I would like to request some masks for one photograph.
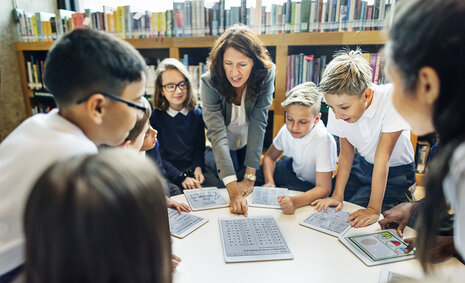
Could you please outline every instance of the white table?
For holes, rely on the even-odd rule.
[[[265,261],[259,262],[225,263],[223,255],[218,218],[222,217],[233,216],[228,207],[224,208],[191,212],[196,215],[209,219],[210,221],[182,239],[173,238],[173,253],[181,257],[182,261],[174,275],[174,283],[197,282],[201,283],[216,282],[232,282],[236,283],[255,282],[290,282],[294,283],[301,282],[378,282],[380,272],[382,268],[414,278],[422,278],[423,276],[419,262],[415,259],[371,267],[367,266],[336,238],[298,224],[314,211],[314,207],[308,206],[297,209],[295,215],[285,215],[278,209],[255,208],[249,206],[249,215],[272,215],[276,220],[294,256],[294,260]],[[465,267],[454,257],[440,264],[437,264],[439,277],[452,279],[458,282],[465,282]],[[381,227],[376,223],[367,227],[359,228],[360,233],[379,231]],[[352,212],[360,207],[346,202],[343,209]],[[404,231],[405,237],[414,236],[416,232],[408,227]],[[187,203],[184,195],[179,195],[172,198],[177,201]],[[229,199],[226,189],[220,189],[222,195],[228,203]],[[289,191],[290,197],[301,192]],[[247,200],[250,204],[250,195]]]

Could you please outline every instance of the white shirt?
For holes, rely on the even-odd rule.
[[[241,104],[239,105],[232,104],[231,115],[231,120],[227,128],[227,134],[229,145],[230,150],[237,150],[242,148],[247,145],[248,129],[248,122],[246,116],[245,104],[246,88],[244,88],[241,99]]]
[[[26,120],[15,129],[0,145],[0,256],[0,274],[3,274],[20,265],[23,261],[23,248],[24,240],[22,227],[23,223],[23,214],[26,202],[33,185],[44,170],[55,161],[81,154],[94,153],[98,151],[96,145],[86,137],[84,133],[75,125],[57,114],[59,110],[55,109],[47,114],[38,114]]]
[[[462,143],[455,151],[450,162],[450,170],[443,182],[443,188],[446,200],[454,210],[455,214],[454,221],[454,244],[456,249],[463,259],[465,256],[465,143]]]
[[[168,115],[172,116],[170,117],[175,117],[178,113],[182,113],[185,117],[186,115],[187,117],[188,111],[186,108],[182,108],[181,111],[179,111],[175,110],[170,107],[166,110],[166,111]]]
[[[335,140],[327,130],[322,122],[320,120],[308,134],[301,138],[294,138],[284,124],[273,141],[273,144],[278,151],[283,151],[286,156],[293,158],[293,169],[299,179],[315,184],[316,184],[316,172],[330,172],[335,170],[337,159],[337,149]]]
[[[377,85],[372,85],[373,92],[373,98],[371,103],[365,111],[360,119],[354,123],[348,123],[342,120],[336,119],[334,112],[330,109],[328,115],[328,131],[334,135],[347,139],[369,163],[374,164],[374,159],[379,140],[382,133],[386,133],[402,131],[394,148],[390,158],[390,167],[411,164],[414,160],[414,154],[412,145],[410,139],[410,127],[395,109],[392,103],[392,84],[379,86]]]

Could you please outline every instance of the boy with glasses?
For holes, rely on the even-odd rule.
[[[10,282],[16,276],[23,261],[23,236],[21,226],[21,219],[26,199],[37,177],[52,163],[72,156],[97,152],[97,145],[104,144],[116,146],[123,142],[139,117],[144,114],[145,108],[141,102],[145,90],[146,76],[146,65],[144,60],[136,50],[127,43],[109,34],[89,29],[77,29],[60,38],[48,53],[45,64],[44,81],[46,86],[54,96],[58,109],[53,109],[50,113],[35,115],[22,123],[0,144],[0,196],[0,282]]]

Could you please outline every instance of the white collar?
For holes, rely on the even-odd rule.
[[[178,113],[182,113],[185,116],[187,116],[188,112],[189,111],[185,108],[184,108],[180,111],[175,110],[170,107],[169,107],[167,111],[166,109],[167,114],[171,116],[171,117],[175,117]]]

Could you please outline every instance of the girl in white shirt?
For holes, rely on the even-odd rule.
[[[449,209],[449,205],[455,210],[454,229],[454,238],[455,248],[461,256],[465,256],[465,135],[463,124],[465,120],[465,85],[463,81],[463,67],[465,63],[465,26],[463,22],[465,15],[465,2],[461,0],[434,0],[426,1],[417,0],[405,2],[398,12],[390,32],[390,38],[386,45],[387,63],[387,73],[394,85],[393,103],[396,108],[412,127],[414,134],[422,135],[436,131],[439,136],[441,150],[429,165],[425,186],[426,192],[425,205],[421,206],[420,217],[417,225],[418,233],[416,254],[426,271],[431,261],[434,242],[430,235],[436,235],[441,218]]]

